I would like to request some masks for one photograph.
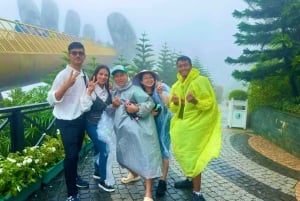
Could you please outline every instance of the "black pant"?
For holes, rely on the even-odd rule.
[[[83,115],[78,118],[73,120],[64,120],[56,119],[56,125],[60,132],[65,153],[64,166],[64,171],[67,188],[68,194],[68,196],[74,195],[78,193],[78,190],[76,185],[77,171],[79,152],[81,149],[82,144],[85,132],[85,120],[84,115]]]

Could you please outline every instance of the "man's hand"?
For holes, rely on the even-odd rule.
[[[176,105],[180,104],[179,103],[179,97],[175,94],[171,97],[171,101]]]
[[[194,95],[190,92],[189,91],[186,97],[186,101],[193,104],[197,104],[198,102]]]
[[[62,86],[61,86],[59,90],[55,92],[55,97],[57,100],[61,100],[65,93],[76,81],[77,76],[80,74],[79,72],[75,71],[72,70],[69,76]]]
[[[183,99],[179,99],[179,97],[175,94],[174,94],[171,99],[172,102],[176,105],[180,104],[179,103],[179,101],[181,101],[181,105],[184,105],[185,104],[185,100]]]
[[[72,70],[70,75],[66,81],[65,84],[66,88],[70,88],[75,82],[77,77],[80,73],[76,71]]]

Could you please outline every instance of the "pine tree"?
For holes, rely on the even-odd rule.
[[[126,67],[126,68],[128,71],[129,76],[132,77],[137,71],[136,67],[133,65],[127,62],[127,61],[124,55],[120,54],[122,55],[118,56],[117,61],[114,62],[113,65],[121,65],[125,67]]]
[[[160,79],[164,81],[163,82],[169,85],[171,85],[176,81],[176,77],[177,71],[175,63],[173,61],[172,57],[172,53],[169,48],[167,44],[168,43],[164,43],[161,50],[160,51],[158,62],[158,67],[157,71],[158,71],[160,75]]]
[[[204,67],[200,61],[199,57],[195,57],[192,61],[192,63],[193,67],[197,68],[199,70],[200,74],[201,75],[206,77],[211,81],[209,82],[213,83],[213,81],[209,72],[207,68]]]
[[[135,57],[133,59],[133,63],[137,68],[138,71],[145,70],[143,69],[149,70],[156,69],[154,68],[155,64],[155,61],[153,60],[154,52],[150,43],[149,45],[149,40],[147,37],[146,33],[143,33],[136,46],[136,48],[137,52]]]
[[[299,90],[300,86],[299,80],[300,68],[300,62],[299,58],[300,50],[300,28],[299,24],[300,18],[300,2],[297,0],[266,0],[262,1],[252,0],[244,0],[250,7],[242,11],[234,10],[233,15],[234,17],[242,20],[238,25],[239,33],[235,34],[236,39],[235,43],[240,46],[244,46],[248,47],[244,49],[242,55],[235,59],[227,57],[225,61],[230,64],[254,65],[251,69],[242,71],[235,70],[232,74],[236,79],[243,80],[248,82],[256,80],[263,80],[269,77],[275,76],[288,78],[293,97],[298,97],[300,94]]]

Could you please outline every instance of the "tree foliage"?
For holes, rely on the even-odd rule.
[[[163,82],[169,85],[171,85],[176,81],[176,77],[177,71],[176,65],[173,58],[174,55],[169,48],[166,42],[165,42],[162,47],[159,54],[157,65],[157,70],[160,75],[160,79],[164,81]]]
[[[246,91],[238,89],[234,90],[232,90],[229,94],[228,99],[231,100],[231,99],[238,100],[247,100],[247,98],[248,96]]]
[[[133,59],[133,63],[137,68],[138,71],[145,70],[143,69],[149,70],[153,70],[155,65],[155,62],[153,58],[154,54],[154,50],[153,50],[146,33],[142,33],[142,35],[137,44],[136,43],[136,48],[137,52],[135,57]]]
[[[213,81],[209,72],[207,68],[204,67],[200,61],[199,57],[195,57],[192,62],[193,67],[198,69],[200,73],[200,75],[204,76],[208,78],[213,85]]]
[[[126,68],[128,71],[129,76],[131,77],[135,75],[137,71],[137,70],[136,66],[133,65],[128,62],[125,56],[121,54],[121,55],[118,56],[116,61],[112,64],[115,65],[121,65],[125,67],[126,67]]]
[[[245,0],[249,7],[241,12],[236,10],[232,13],[234,17],[240,19],[241,21],[238,25],[239,32],[234,35],[236,39],[235,43],[240,46],[245,46],[245,48],[240,56],[236,59],[229,57],[226,58],[226,62],[233,65],[237,64],[242,65],[253,65],[249,70],[235,70],[232,74],[236,79],[248,82],[255,82],[255,85],[262,84],[259,80],[267,80],[271,81],[275,80],[270,78],[279,77],[287,82],[288,86],[286,86],[288,91],[291,90],[290,98],[294,99],[300,96],[300,85],[299,81],[300,67],[300,27],[299,23],[300,19],[300,2],[297,0],[267,0],[263,1],[249,0]],[[275,89],[270,91],[275,93]],[[273,82],[268,84],[272,86]],[[274,99],[273,101],[279,101]]]

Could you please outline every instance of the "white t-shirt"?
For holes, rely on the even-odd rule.
[[[86,85],[84,79],[84,77],[88,83],[88,79],[82,71],[80,73],[76,78],[76,80],[74,84],[67,90],[61,100],[57,100],[55,97],[56,92],[70,76],[72,70],[76,71],[75,69],[68,65],[67,64],[66,68],[58,73],[52,85],[51,89],[48,93],[47,101],[48,101],[50,105],[54,106],[53,115],[58,119],[67,120],[71,120],[75,119],[81,115],[85,111],[81,108],[80,99],[85,95],[86,91]]]

